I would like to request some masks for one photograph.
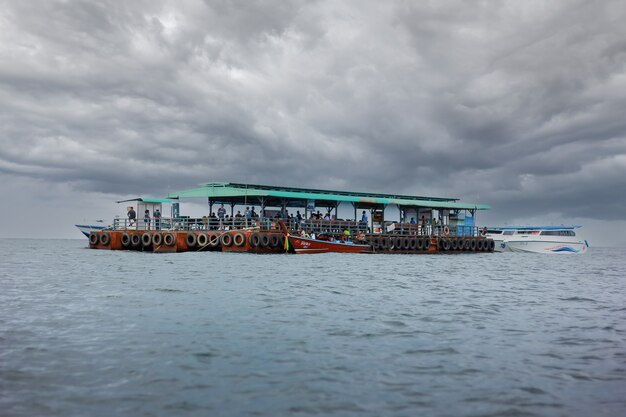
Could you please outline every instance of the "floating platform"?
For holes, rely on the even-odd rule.
[[[89,247],[93,249],[142,251],[159,253],[215,251],[272,254],[291,252],[285,242],[286,236],[281,232],[255,231],[242,229],[226,231],[168,231],[132,230],[112,230],[92,231],[89,236]],[[371,253],[419,254],[493,252],[495,247],[494,240],[483,237],[462,237],[386,234],[364,235],[360,242],[370,245]]]

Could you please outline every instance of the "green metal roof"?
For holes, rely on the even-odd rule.
[[[142,198],[140,197],[136,198],[117,201],[117,203],[121,203],[135,201],[139,202],[152,203],[171,203],[171,200],[165,199],[147,198]]]
[[[432,208],[479,210],[488,210],[489,206],[476,204],[462,203],[454,198],[431,197],[337,191],[285,187],[281,187],[247,184],[215,182],[205,184],[197,188],[169,193],[167,198],[209,198],[215,202],[246,204],[259,204],[257,198],[265,198],[267,206],[281,206],[281,200],[287,200],[288,206],[302,206],[306,200],[315,200],[318,206],[332,206],[336,202],[345,202],[356,203],[359,207],[391,204],[403,206],[412,206]]]

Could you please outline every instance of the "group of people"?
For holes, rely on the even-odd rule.
[[[226,209],[222,203],[216,213],[212,211],[209,217],[203,217],[203,221],[205,218],[205,225],[210,229],[217,229],[224,230],[228,225],[233,223],[237,226],[245,225],[247,227],[253,224],[253,219],[260,218],[253,207],[247,207],[242,215],[240,209],[232,218],[226,214]]]
[[[210,216],[203,216],[203,222],[208,229],[217,229],[224,230],[231,222],[235,225],[239,227],[245,224],[246,227],[251,226],[255,220],[259,218],[253,206],[246,207],[243,215],[240,210],[232,218],[226,214],[226,209],[222,203],[216,212],[211,212]],[[155,230],[160,230],[161,226],[161,213],[159,208],[156,208],[151,218],[149,209],[144,210],[143,223],[148,231],[153,223]],[[280,219],[293,220],[299,226],[304,226],[305,217],[298,210],[295,216],[284,209],[274,213],[273,218]],[[325,220],[330,221],[337,220],[336,217],[329,212],[322,216],[321,211],[311,213],[310,220]],[[138,218],[133,206],[127,207],[128,226],[138,226]],[[365,209],[361,217],[360,224],[364,225],[368,225],[368,219]],[[264,218],[268,216],[263,211]]]
[[[129,227],[133,226],[137,226],[137,216],[134,207],[130,206],[127,210],[128,224]],[[161,213],[159,208],[155,208],[153,215],[154,223],[155,230],[160,230],[161,224]],[[150,230],[151,223],[152,219],[150,215],[150,212],[147,208],[144,213],[144,217],[143,220],[146,230]]]

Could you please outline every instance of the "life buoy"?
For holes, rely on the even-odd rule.
[[[260,244],[260,236],[258,233],[254,233],[250,235],[249,240],[250,246],[254,248],[258,247]]]
[[[144,233],[143,235],[142,233],[141,239],[142,245],[145,247],[150,246],[152,242],[152,237],[150,233]]]
[[[105,232],[104,232],[100,235],[100,239],[99,240],[101,245],[108,245],[110,242],[110,237],[109,233]]]
[[[197,242],[198,246],[203,247],[207,246],[208,242],[209,242],[208,235],[205,233],[199,233],[197,236]]]
[[[89,236],[89,242],[91,245],[95,245],[98,243],[99,239],[98,234],[94,232],[91,232]]]
[[[123,233],[120,239],[122,246],[127,247],[129,246],[131,242],[130,235],[126,233]]]
[[[220,237],[220,241],[223,247],[229,247],[232,245],[233,241],[233,237],[231,234],[227,233],[223,233]]]
[[[450,232],[450,229],[448,225],[445,225],[442,230],[444,236],[448,236]]]
[[[480,233],[482,237],[483,236],[486,236],[488,232],[487,228],[485,227],[484,226]]]
[[[153,246],[161,246],[163,240],[163,236],[159,233],[155,233],[152,237],[152,242]]]
[[[186,243],[188,247],[194,247],[197,245],[198,241],[197,237],[195,233],[188,233],[186,237]]]
[[[269,240],[269,235],[264,233],[260,237],[261,246],[265,248],[266,247],[268,247],[270,239]]]
[[[209,233],[208,235],[207,233],[208,239],[208,246],[214,248],[220,245],[220,235],[211,233]]]
[[[171,233],[165,233],[163,237],[163,243],[167,246],[171,246],[175,245],[176,241],[176,237]]]
[[[245,242],[246,242],[246,238],[244,234],[240,232],[239,232],[235,234],[233,238],[233,244],[234,242],[235,246],[240,247],[244,246]]]

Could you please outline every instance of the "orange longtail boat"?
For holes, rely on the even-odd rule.
[[[288,235],[289,245],[291,245],[296,254],[313,253],[326,253],[330,252],[347,253],[371,253],[372,249],[370,245],[366,244],[356,244],[349,241],[321,240],[297,236],[292,235]]]
[[[356,244],[350,241],[338,241],[331,238],[329,235],[327,239],[316,239],[300,236],[290,234],[282,221],[278,221],[279,225],[285,235],[285,249],[287,249],[290,245],[296,254],[313,253],[327,253],[331,252],[344,253],[372,253],[372,247],[368,244]]]

